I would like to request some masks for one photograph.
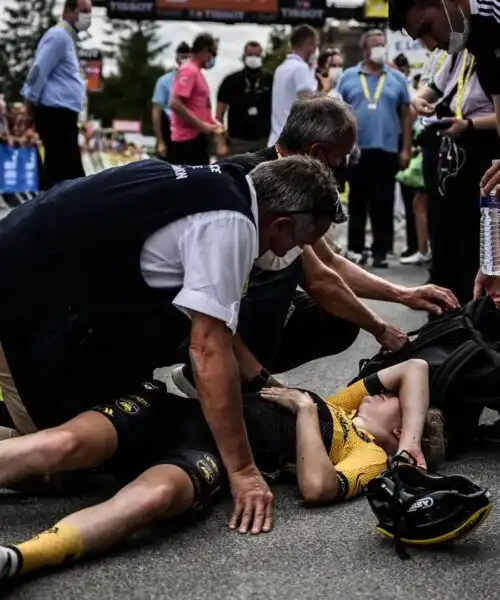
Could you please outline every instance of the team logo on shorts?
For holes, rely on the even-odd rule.
[[[210,484],[214,483],[217,473],[218,475],[218,469],[216,464],[211,457],[205,455],[203,459],[198,460],[196,464],[197,464],[198,469],[205,480]]]
[[[133,415],[138,413],[140,409],[139,407],[134,401],[126,399],[122,399],[117,401],[116,402],[117,405],[124,413],[128,414]]]

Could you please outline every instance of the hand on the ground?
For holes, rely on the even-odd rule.
[[[489,297],[494,301],[498,307],[500,304],[500,276],[491,276],[483,274],[481,270],[479,270],[474,283],[474,299],[480,298],[482,295],[484,290]]]
[[[480,184],[481,194],[486,195],[490,193],[496,186],[500,185],[500,160],[497,160],[486,172],[481,180]]]
[[[468,121],[463,119],[453,118],[449,118],[444,120],[449,123],[450,126],[446,129],[439,132],[440,135],[457,136],[462,133],[467,129],[468,125]]]
[[[407,334],[400,328],[390,324],[386,323],[382,332],[375,336],[378,343],[386,350],[394,351],[399,349],[409,341]]]
[[[234,503],[234,508],[230,523],[230,528],[246,534],[249,530],[252,534],[271,531],[272,523],[274,496],[258,470],[254,465],[248,468],[229,475],[229,480]]]
[[[296,414],[300,408],[314,404],[314,402],[309,394],[295,389],[279,387],[272,387],[270,388],[263,388],[260,392],[260,396],[264,399],[277,404]]]
[[[435,105],[430,103],[426,100],[422,98],[417,97],[412,100],[412,104],[418,114],[422,116],[430,116],[434,114],[436,109]]]
[[[416,462],[417,466],[422,469],[427,470],[427,465],[420,445],[414,445],[408,446],[408,445],[402,448],[400,447],[398,451],[398,454],[402,453],[406,451]]]
[[[403,304],[415,310],[423,310],[439,316],[445,311],[455,310],[460,307],[459,301],[451,291],[445,288],[431,284],[410,288],[406,290],[403,300]]]
[[[166,144],[162,141],[163,142],[158,142],[157,147],[157,151],[158,155],[164,158],[167,156],[167,149]]]

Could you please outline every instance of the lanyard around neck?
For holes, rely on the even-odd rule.
[[[456,104],[456,116],[459,120],[463,118],[463,107],[465,92],[471,76],[475,61],[473,56],[470,57],[470,62],[468,66],[469,53],[465,49],[457,83]]]
[[[386,77],[385,73],[381,75],[378,81],[373,97],[371,96],[368,85],[366,76],[364,73],[360,73],[360,78],[361,84],[363,91],[365,97],[368,102],[368,108],[372,109],[376,108],[378,101],[379,100],[385,83]]]

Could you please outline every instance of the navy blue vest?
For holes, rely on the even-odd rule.
[[[179,167],[157,160],[146,160],[84,178],[62,183],[15,210],[0,223],[0,297],[2,301],[0,337],[17,386],[37,425],[41,427],[60,422],[78,412],[119,393],[130,391],[130,386],[151,375],[152,368],[169,365],[179,344],[189,332],[189,320],[170,304],[179,289],[163,290],[150,288],[144,281],[140,267],[140,255],[145,240],[164,225],[191,214],[216,210],[233,210],[244,214],[253,221],[250,194],[243,170],[233,165],[206,167]]]

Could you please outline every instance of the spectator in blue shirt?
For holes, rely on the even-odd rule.
[[[153,105],[152,110],[152,121],[154,133],[156,138],[157,152],[159,158],[168,159],[170,152],[171,137],[170,130],[170,111],[169,104],[172,85],[178,69],[173,69],[159,78],[156,83],[152,100]],[[191,51],[189,45],[185,42],[181,42],[176,50],[176,62],[178,67],[189,59]]]
[[[77,178],[85,175],[82,164],[78,142],[78,116],[84,107],[86,92],[77,54],[76,44],[78,33],[87,30],[91,23],[91,0],[66,0],[62,21],[47,31],[39,43],[34,61],[22,90],[22,94],[27,101],[44,148],[44,164],[45,178],[44,187],[47,188],[62,180]]]
[[[395,175],[400,168],[406,168],[411,156],[412,120],[409,108],[410,102],[408,87],[403,75],[386,64],[386,39],[382,30],[371,30],[364,34],[361,41],[363,59],[360,64],[345,71],[336,89],[346,102],[350,104],[356,114],[358,125],[358,144],[361,151],[359,161],[351,165],[349,171],[349,202],[348,257],[361,264],[366,263],[365,238],[366,221],[369,213],[373,232],[372,254],[374,267],[382,268],[389,266],[386,260],[387,253],[392,249],[394,232],[393,227]]]

